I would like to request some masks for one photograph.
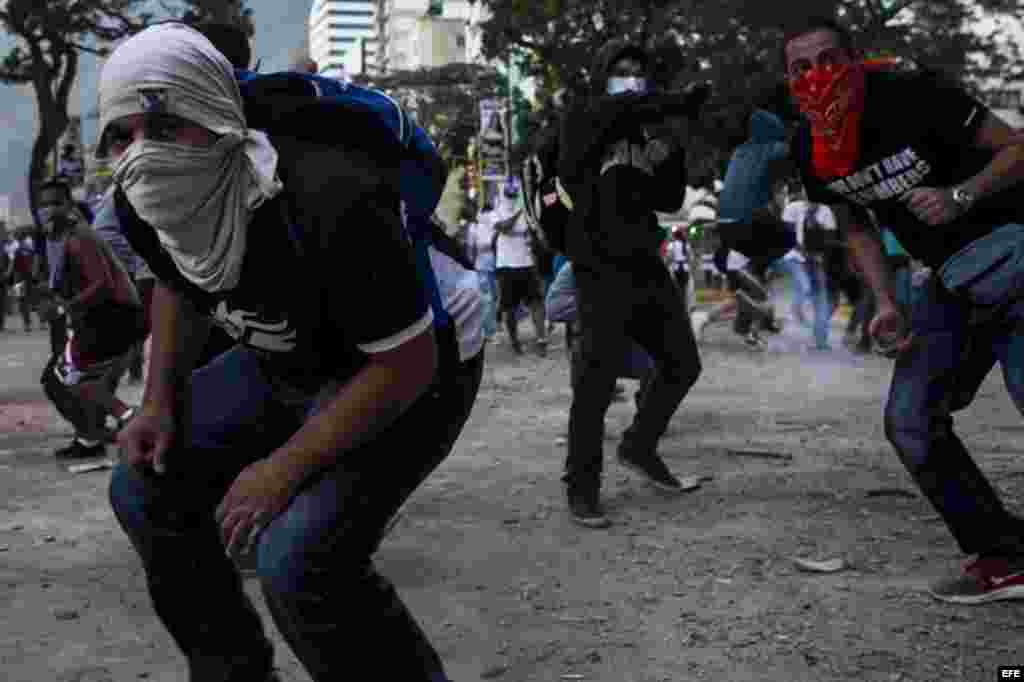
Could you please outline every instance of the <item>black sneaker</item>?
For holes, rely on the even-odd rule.
[[[580,525],[590,528],[606,528],[612,525],[611,520],[606,516],[600,503],[598,491],[587,491],[569,490],[567,494],[569,509],[573,521]]]
[[[75,439],[70,445],[59,449],[54,453],[56,458],[62,460],[96,458],[105,456],[106,452],[106,447],[104,443],[100,442],[91,446],[87,446]]]
[[[669,470],[662,459],[654,452],[644,454],[632,453],[620,443],[617,453],[620,464],[641,476],[657,488],[667,492],[681,492],[683,488],[682,484]]]

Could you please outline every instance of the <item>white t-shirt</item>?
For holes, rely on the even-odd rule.
[[[473,251],[476,255],[474,264],[479,271],[492,271],[496,268],[495,259],[495,254],[492,243],[494,235],[493,212],[488,211],[480,214],[477,222],[470,227],[468,235],[468,240],[473,247]]]
[[[795,226],[796,230],[797,244],[804,245],[804,225],[810,204],[804,200],[798,200],[788,203],[783,211],[782,220]],[[833,212],[827,205],[819,204],[814,216],[819,224],[827,230],[837,230],[837,222]]]
[[[443,305],[451,317],[455,325],[460,361],[468,360],[480,352],[483,346],[483,323],[484,309],[477,272],[465,268],[448,256],[431,246],[428,251]]]
[[[516,221],[510,233],[506,234],[499,234],[497,240],[496,266],[498,269],[505,268],[527,268],[535,265],[529,245],[529,232],[525,212],[522,212]]]

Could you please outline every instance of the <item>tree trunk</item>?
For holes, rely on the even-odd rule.
[[[30,211],[34,223],[39,227],[36,214],[38,186],[47,179],[47,158],[54,150],[56,144],[69,125],[69,121],[66,112],[52,112],[48,113],[41,112],[41,120],[40,131],[33,144],[30,166],[28,176],[28,195]]]
[[[28,177],[28,194],[30,211],[34,225],[41,229],[37,217],[37,188],[46,178],[46,166],[47,156],[54,151],[57,143],[69,126],[68,105],[70,93],[77,74],[78,56],[74,50],[69,50],[63,54],[61,74],[59,78],[51,74],[37,75],[34,84],[40,121],[40,131],[34,142]],[[54,93],[54,81],[58,86]]]

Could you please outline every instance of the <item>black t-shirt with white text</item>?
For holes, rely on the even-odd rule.
[[[356,177],[345,178],[348,192],[326,191],[298,173],[304,161],[289,169],[285,159],[294,155],[282,153],[282,176],[286,192],[257,209],[247,229],[247,243],[238,287],[213,295],[186,281],[161,245],[153,229],[136,215],[122,193],[116,199],[125,236],[161,282],[181,293],[240,344],[261,354],[267,372],[297,388],[314,389],[330,379],[345,381],[365,365],[371,354],[394,348],[431,327],[432,318],[409,240],[402,226],[397,197],[386,178],[372,187],[366,171],[361,188]],[[359,173],[359,163],[338,164],[337,174]],[[321,158],[309,164],[322,178],[325,167]]]
[[[972,146],[976,136],[989,110],[960,88],[929,73],[868,73],[865,113],[861,122],[861,154],[854,171],[844,177],[823,179],[813,173],[810,128],[805,124],[794,139],[794,154],[800,168],[810,202],[850,205],[863,220],[865,207],[874,211],[881,225],[890,229],[909,253],[935,269],[971,242],[1008,223],[1024,223],[1024,207],[1014,187],[978,200],[967,214],[946,225],[931,226],[918,219],[906,206],[901,197],[917,187],[948,189],[976,175],[992,160],[994,152]]]

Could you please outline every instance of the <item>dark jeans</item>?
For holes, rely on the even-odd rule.
[[[373,679],[427,682],[443,673],[440,659],[390,583],[375,570],[372,560],[384,528],[406,499],[448,455],[472,408],[482,375],[483,353],[440,380],[394,424],[363,446],[342,455],[337,465],[307,481],[288,508],[263,531],[257,546],[257,569],[262,589],[276,625],[314,680],[326,682],[372,673]],[[168,472],[161,476],[120,465],[113,472],[109,495],[117,518],[141,556],[155,610],[188,660],[192,682],[262,681],[270,668],[273,654],[263,626],[243,590],[239,573],[225,554],[212,513],[239,472],[249,464],[267,456],[297,430],[313,404],[295,406],[279,398],[253,353],[237,348],[192,373],[185,435],[168,456]]]
[[[653,452],[678,406],[700,375],[701,367],[697,346],[681,292],[665,267],[655,261],[635,272],[610,271],[597,273],[580,267],[576,270],[577,300],[581,330],[578,341],[581,351],[574,365],[576,375],[570,414],[568,451],[565,480],[572,487],[599,488],[603,464],[603,441],[605,416],[613,395],[615,383],[631,340],[636,342],[653,358],[656,368],[650,384],[643,390],[638,411],[623,437],[623,447],[638,452]]]
[[[736,291],[737,301],[737,314],[733,325],[735,333],[745,336],[751,331],[756,320],[759,329],[771,326],[774,320],[774,315],[769,312],[767,306],[769,295],[766,286],[754,275],[746,270],[733,270],[726,272],[730,287]]]
[[[982,382],[997,361],[1002,367],[1006,387],[1017,408],[1024,411],[1024,305],[1018,304],[1003,321],[980,327],[970,325],[972,308],[936,285],[933,280],[913,289],[912,326],[918,340],[914,349],[897,360],[885,414],[885,432],[907,468],[967,554],[1024,553],[1024,524],[1010,515],[953,430],[953,413],[971,404]]]

